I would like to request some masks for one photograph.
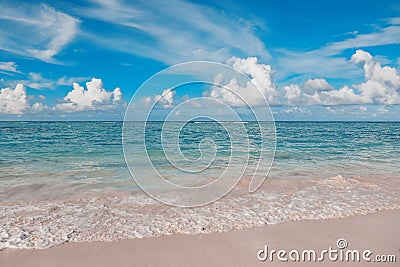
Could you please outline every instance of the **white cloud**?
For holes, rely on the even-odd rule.
[[[309,79],[303,84],[303,88],[308,94],[312,94],[319,91],[328,91],[333,89],[333,87],[324,79]]]
[[[351,61],[364,69],[365,77],[365,82],[355,86],[361,93],[362,95],[371,100],[371,102],[381,104],[400,104],[400,77],[398,74],[396,69],[391,67],[387,66],[382,67],[380,62],[375,62],[373,58],[369,53],[362,50],[357,50],[355,54],[351,57]]]
[[[28,113],[34,113],[41,112],[49,108],[47,106],[39,102],[34,103],[32,106],[29,104],[29,100],[33,100],[35,96],[29,95],[28,96],[24,85],[19,82],[14,89],[10,88],[4,88],[0,90],[0,114],[7,114],[20,115]],[[38,98],[41,100],[45,100],[44,96],[39,95]]]
[[[19,73],[19,70],[18,72],[16,62],[0,62],[0,70],[10,72],[14,72]]]
[[[119,103],[122,99],[122,93],[120,88],[116,88],[113,92],[113,103]]]
[[[225,86],[226,88],[219,86],[213,86],[209,94],[210,97],[214,98],[221,99],[230,105],[238,107],[247,105],[242,101],[244,100],[251,106],[257,106],[265,104],[264,96],[268,100],[270,104],[275,104],[279,103],[278,96],[279,94],[275,85],[272,79],[274,72],[270,65],[263,64],[259,64],[256,57],[250,57],[245,59],[233,57],[226,62],[236,70],[248,76],[251,81],[244,86],[239,84],[235,78],[225,82],[222,74],[220,74],[215,77],[215,83]],[[258,88],[258,89],[253,85],[254,83]]]
[[[112,109],[118,107],[122,97],[122,94],[120,88],[116,88],[112,91],[108,91],[104,89],[102,80],[94,78],[91,81],[86,83],[87,90],[85,89],[77,83],[73,83],[73,90],[68,93],[64,98],[64,102],[57,104],[55,108],[58,110],[70,112],[78,111],[97,110],[107,110]]]
[[[174,106],[176,91],[171,88],[170,88],[163,90],[163,91],[160,95],[156,93],[153,97],[151,96],[143,96],[140,100],[139,108],[146,108],[146,109],[152,106],[153,105],[155,105],[155,107],[160,107],[166,109],[171,108],[175,107]]]
[[[29,110],[29,106],[27,98],[26,90],[23,84],[17,84],[15,88],[16,89],[8,88],[4,88],[0,90],[0,113],[9,114],[19,114],[17,115],[23,114],[28,108]]]
[[[45,105],[41,103],[37,102],[33,104],[32,107],[32,111],[35,112],[41,112],[48,109],[49,108]]]
[[[38,5],[34,4],[22,4],[11,6],[0,2],[0,18],[2,21],[2,26],[0,29],[0,49],[21,55],[39,59],[46,62],[55,62],[53,57],[59,53],[66,45],[72,41],[78,32],[79,24],[79,20],[59,11],[45,4]]]
[[[112,91],[107,91],[103,86],[102,80],[93,78],[91,81],[86,83],[87,90],[75,83],[73,85],[73,90],[71,91],[64,97],[62,102],[53,107],[49,107],[39,102],[31,104],[34,100],[41,101],[45,101],[46,97],[42,95],[38,95],[36,96],[27,94],[25,87],[22,83],[18,83],[14,89],[8,87],[0,90],[0,114],[13,114],[15,115],[43,113],[45,111],[50,112],[49,114],[57,115],[57,111],[74,112],[85,111],[89,110],[98,111],[115,109],[123,104],[122,99],[122,93],[120,88],[116,88]]]
[[[192,60],[211,60],[223,62],[237,52],[261,57],[265,59],[271,57],[262,42],[254,32],[254,25],[242,18],[213,9],[213,8],[183,0],[170,0],[167,6],[164,1],[138,2],[132,3],[117,0],[113,1],[93,0],[93,4],[86,8],[81,8],[77,11],[81,16],[110,23],[108,30],[103,28],[99,31],[94,30],[85,34],[86,37],[93,39],[98,43],[114,49],[151,58],[170,64]],[[123,28],[127,32],[122,41],[119,34],[115,34],[112,27],[118,25],[119,29]],[[107,31],[107,38],[104,38],[104,31]]]
[[[170,89],[164,89],[161,95],[156,95],[154,98],[154,102],[155,100],[156,104],[160,105],[164,108],[172,108],[174,105],[174,96],[176,93],[174,90]]]
[[[308,85],[308,89],[304,89],[304,83],[302,86],[292,84],[283,88],[286,92],[285,97],[290,105],[332,105],[349,104],[353,104],[368,103],[369,101],[362,96],[357,94],[354,90],[347,86],[345,86],[338,90],[336,90],[332,87],[328,90],[318,90],[318,88],[314,88],[311,90]]]
[[[344,86],[338,90],[334,89],[325,79],[320,79],[308,80],[302,85],[292,84],[283,88],[286,92],[285,97],[290,105],[330,105],[353,104],[400,104],[400,78],[395,68],[386,66],[382,67],[380,62],[375,62],[373,58],[369,53],[362,50],[357,50],[355,54],[351,57],[351,62],[364,69],[365,82],[353,86],[354,88],[348,86]]]

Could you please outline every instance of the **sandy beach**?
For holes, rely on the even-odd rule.
[[[48,249],[39,250],[11,249],[6,249],[0,252],[0,266],[146,266],[271,266],[287,264],[306,266],[344,265],[355,266],[397,266],[399,260],[400,242],[400,209],[384,211],[342,219],[312,220],[296,221],[250,229],[236,230],[224,233],[219,233],[192,235],[177,234],[168,236],[108,242],[68,243]],[[272,260],[260,261],[257,257],[257,253],[267,245],[269,249],[292,251],[315,250],[317,253],[325,249],[337,249],[337,239],[346,239],[348,246],[344,250],[371,250],[373,254],[369,258],[373,261],[376,255],[395,255],[397,263],[357,262],[330,261],[327,256],[323,262],[281,262],[276,257]]]

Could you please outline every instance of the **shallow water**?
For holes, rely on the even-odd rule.
[[[58,184],[80,187],[85,191],[93,189],[97,190],[134,189],[124,158],[122,148],[122,122],[0,122],[0,189],[18,185],[41,184]],[[276,122],[277,144],[274,165],[269,177],[276,178],[326,178],[342,174],[346,176],[385,174],[398,174],[400,167],[400,123],[328,122]],[[199,140],[210,137],[215,140],[218,150],[217,159],[212,166],[217,174],[224,168],[229,159],[229,138],[216,123],[201,123],[185,130],[180,140],[181,149],[188,158],[197,158],[199,153],[198,146]],[[250,153],[250,161],[258,156],[259,135],[255,123],[250,122],[245,125],[250,133],[242,138],[248,139],[253,149]],[[154,129],[160,129],[160,123],[154,122],[146,143],[151,154],[163,153]],[[160,168],[171,175],[180,176],[178,172],[166,161],[159,161]],[[237,154],[233,157],[239,161],[247,157],[247,151],[243,150],[243,155]],[[135,161],[139,169],[145,157],[137,157]]]

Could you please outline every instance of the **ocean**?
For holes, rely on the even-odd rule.
[[[269,173],[268,178],[259,190],[251,194],[247,190],[248,182],[245,178],[252,173],[244,173],[244,180],[228,195],[208,205],[188,209],[168,206],[158,202],[143,193],[131,177],[124,155],[122,144],[122,122],[10,122],[2,121],[0,128],[0,249],[8,247],[25,248],[46,248],[66,242],[93,241],[106,241],[181,233],[195,234],[261,226],[267,224],[306,219],[339,218],[400,207],[400,123],[390,122],[276,122],[276,149],[271,169],[268,163],[259,167],[263,173]],[[248,142],[251,150],[239,149],[232,153],[229,136],[218,123],[205,122],[186,125],[177,139],[181,150],[175,150],[171,157],[185,156],[190,162],[177,162],[184,168],[194,168],[192,163],[208,153],[212,160],[205,159],[206,171],[198,172],[192,179],[165,159],[159,135],[162,122],[148,122],[149,133],[146,137],[147,155],[130,158],[128,164],[132,172],[142,174],[147,171],[146,159],[150,157],[157,170],[177,182],[208,180],[216,177],[228,167],[240,175],[242,171],[234,169],[243,162],[255,162],[260,156],[260,137],[255,122],[244,123],[247,135],[238,135],[238,144]],[[275,147],[275,143],[270,143],[268,148]]]

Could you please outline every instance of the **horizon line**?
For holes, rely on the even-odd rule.
[[[203,122],[207,123],[207,122],[211,123],[226,122],[326,122],[324,123],[332,122],[336,122],[353,123],[357,122],[370,123],[400,123],[400,120],[281,120],[263,121],[251,120],[229,121],[230,120],[224,121],[214,121],[200,120],[196,121],[195,120],[186,122]],[[126,122],[123,120],[0,120],[0,123],[7,122],[36,122],[119,122],[121,123]],[[147,120],[149,121],[125,121],[127,122],[165,122],[165,120]],[[174,121],[168,121],[171,122],[185,122],[181,120],[176,120]]]

